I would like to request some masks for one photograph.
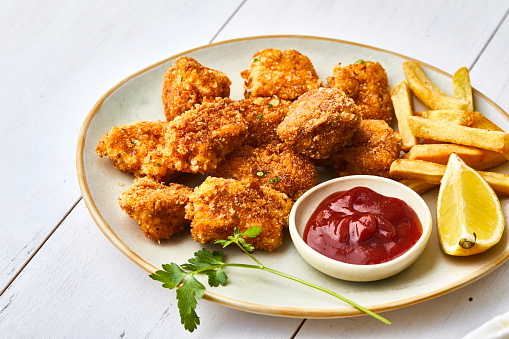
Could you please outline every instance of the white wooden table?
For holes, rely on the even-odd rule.
[[[163,289],[108,241],[95,224],[82,201],[75,170],[76,139],[83,119],[100,96],[120,80],[146,66],[183,51],[209,43],[251,36],[289,34],[329,37],[378,47],[415,58],[451,73],[461,66],[469,67],[473,86],[509,112],[509,1],[315,1],[231,0],[203,1],[193,0],[103,1],[51,0],[43,1],[5,0],[0,2],[0,109],[0,208],[2,219],[0,237],[0,338],[57,337],[83,338],[148,337],[290,338],[335,337],[356,338],[375,337],[451,338],[462,336],[493,317],[509,310],[509,267],[507,262],[487,276],[452,293],[405,308],[383,313],[394,324],[387,326],[367,316],[341,319],[313,320],[274,317],[247,313],[204,301],[197,306],[202,323],[193,334],[186,332],[180,323],[174,292]]]

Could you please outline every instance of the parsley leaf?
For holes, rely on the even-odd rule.
[[[277,176],[274,178],[269,180],[269,182],[273,184],[278,182],[281,181],[281,178]]]
[[[178,301],[177,305],[179,309],[181,319],[181,323],[183,324],[185,329],[191,332],[200,324],[199,319],[195,311],[197,305],[197,301],[203,297],[205,290],[205,286],[198,281],[194,276],[192,276],[183,283],[177,290],[176,297]]]
[[[244,233],[240,233],[245,237],[255,237],[259,235],[260,235],[261,231],[262,231],[262,227],[256,226],[255,226],[248,228]]]
[[[228,278],[223,269],[224,268],[219,268],[219,269],[211,271],[206,271],[206,273],[208,277],[208,282],[211,287],[216,287],[220,285],[225,285]]]
[[[349,304],[387,324],[391,324],[388,320],[365,308],[345,298],[334,292],[314,284],[276,270],[268,268],[255,258],[250,252],[254,251],[254,247],[245,240],[249,238],[257,237],[262,231],[262,227],[254,226],[241,233],[236,227],[233,236],[228,236],[227,240],[216,240],[215,244],[221,244],[223,248],[233,243],[237,245],[242,251],[255,261],[257,265],[252,265],[236,263],[225,263],[223,260],[224,253],[221,251],[216,251],[210,252],[208,249],[204,248],[194,253],[194,257],[188,260],[188,263],[179,266],[174,263],[162,265],[163,270],[159,270],[149,276],[153,279],[164,283],[163,287],[171,289],[177,288],[176,295],[181,322],[186,330],[193,332],[201,322],[196,312],[197,301],[203,298],[206,287],[195,278],[196,274],[203,273],[208,276],[208,284],[212,287],[224,286],[228,278],[223,268],[230,266],[262,270],[300,283],[324,292]]]
[[[225,263],[222,261],[224,252],[218,251],[211,252],[206,248],[204,248],[194,253],[194,258],[189,259],[188,262],[191,264],[184,264],[180,266],[195,271],[202,268],[208,267],[212,265],[220,265]]]
[[[179,285],[180,283],[187,274],[180,266],[172,262],[171,265],[166,264],[162,265],[163,270],[159,270],[154,273],[150,275],[151,278],[158,281],[163,282],[163,287],[167,288],[172,289]]]

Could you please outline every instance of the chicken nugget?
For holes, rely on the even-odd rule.
[[[238,104],[227,98],[217,98],[213,100],[208,100],[177,117],[169,123],[166,135],[167,146],[162,153],[170,159],[175,169],[182,172],[195,173],[203,173],[215,169],[225,156],[235,148],[241,145],[247,136],[247,124],[238,110]]]
[[[160,182],[168,181],[176,177],[178,173],[162,154],[162,150],[166,144],[164,136],[169,123],[161,121],[138,121],[128,124],[116,126],[105,135],[102,138],[96,148],[96,152],[100,157],[107,156],[113,160],[115,167],[125,172],[132,173],[136,176],[149,176]]]
[[[234,227],[243,233],[250,227],[255,226],[263,227],[260,235],[254,238],[246,238],[246,241],[256,248],[271,251],[276,249],[282,244],[283,228],[288,226],[288,217],[294,202],[284,194],[271,188],[259,185],[256,181],[238,180],[212,177],[208,177],[200,186],[196,187],[190,197],[190,201],[186,208],[186,218],[191,220],[191,233],[195,241],[202,243],[212,243],[216,240],[227,240],[229,236],[234,236]]]
[[[157,240],[170,237],[188,226],[190,222],[184,218],[185,214],[185,206],[189,199],[192,189],[181,184],[171,183],[167,186],[156,182],[148,178],[137,178],[131,187],[122,193],[118,200],[121,208],[132,218],[140,224],[140,229],[148,239],[152,239]]]
[[[343,67],[339,64],[333,68],[333,75],[327,79],[327,87],[338,88],[344,91],[348,96],[352,98],[358,107],[362,118],[365,119],[373,119],[384,120],[390,124],[393,115],[393,111],[387,74],[384,68],[377,62],[359,60],[359,61],[353,64]]]
[[[250,69],[241,72],[241,76],[245,81],[244,86],[245,90],[244,94],[245,98],[258,97],[270,97],[274,95],[286,100],[293,100],[310,90],[322,87],[322,82],[319,78],[314,67],[308,57],[295,50],[287,50],[283,52],[278,49],[265,49],[259,51],[253,55]]]
[[[400,157],[401,146],[400,139],[394,132],[390,126],[383,120],[363,120],[360,127],[353,136],[351,145],[346,147],[327,159],[335,170],[335,174],[339,176],[358,174],[376,175],[385,177],[389,177],[389,170],[392,162]]]
[[[288,195],[291,199],[296,200],[305,192],[314,186],[318,184],[318,176],[316,168],[312,160],[297,153],[287,145],[283,143],[273,142],[265,147],[255,148],[245,145],[235,150],[231,156],[227,156],[226,160],[210,175],[238,180],[245,179],[255,181],[262,185],[275,189]]]
[[[246,99],[239,101],[240,110],[248,125],[248,135],[244,142],[244,144],[256,147],[264,146],[273,141],[281,141],[276,132],[276,128],[283,120],[287,116],[288,108],[292,101],[283,100],[274,96],[266,98],[262,97]]]
[[[278,127],[277,132],[281,139],[287,143],[299,153],[317,159],[327,158],[333,153],[350,142],[352,136],[360,124],[361,118],[358,109],[353,100],[342,91],[334,88],[321,88],[305,93],[290,105],[288,115]]]
[[[166,118],[169,122],[181,114],[190,109],[196,104],[201,104],[204,98],[229,97],[231,81],[224,73],[218,70],[211,69],[202,65],[194,59],[189,57],[181,57],[176,60],[168,70],[164,78],[162,92],[163,106]]]

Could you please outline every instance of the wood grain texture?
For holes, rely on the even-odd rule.
[[[475,0],[463,1],[400,1],[396,0],[382,1],[373,0],[359,1],[315,1],[311,2],[303,0],[291,1],[248,0],[216,38],[215,41],[247,36],[285,34],[295,34],[321,36],[355,42],[385,49],[415,58],[451,73],[461,66],[470,66],[482,49],[503,18],[506,11],[509,7],[509,3],[503,0],[484,2]]]
[[[149,6],[138,1],[93,3],[89,2],[50,0],[36,7],[32,1],[0,2],[0,25],[2,48],[0,55],[0,71],[2,75],[2,85],[0,131],[0,158],[4,165],[0,167],[0,200],[3,227],[0,237],[0,292],[5,287],[64,217],[80,197],[76,177],[75,162],[76,142],[79,128],[88,111],[104,92],[126,76],[150,64],[182,51],[208,43],[241,2],[237,0],[215,2],[185,1],[152,1]]]
[[[118,337],[143,338],[147,337],[156,338],[168,337],[175,338],[199,337],[208,338],[289,338],[300,324],[300,319],[275,317],[246,313],[205,301],[199,301],[197,312],[202,323],[193,334],[188,333],[180,323],[174,291],[162,288],[160,283],[149,278],[147,274],[118,251],[103,235],[90,216],[84,204],[81,201],[0,298],[0,329],[1,337],[29,338],[35,334],[41,338],[58,337],[81,338],[113,338]]]
[[[394,322],[390,327],[366,316],[341,319],[307,320],[299,330],[301,319],[281,318],[246,313],[204,301],[197,308],[202,324],[192,335],[184,331],[178,315],[174,291],[165,290],[115,248],[98,229],[81,201],[73,208],[80,197],[75,171],[76,136],[85,115],[102,94],[123,78],[144,67],[179,52],[215,41],[258,35],[294,34],[322,36],[376,46],[415,58],[452,73],[461,66],[470,67],[472,84],[505,110],[509,110],[509,55],[506,50],[509,39],[508,1],[481,1],[353,1],[255,0],[201,1],[172,0],[87,2],[55,0],[41,2],[7,0],[0,2],[0,68],[1,80],[0,159],[0,203],[3,219],[0,240],[0,291],[15,279],[0,297],[0,337],[117,337],[290,338],[298,330],[297,338],[336,337],[354,338],[435,337],[460,337],[495,316],[507,311],[509,267],[507,263],[479,281],[452,293],[415,305],[382,314]]]
[[[472,69],[470,70],[470,74],[472,85],[483,93],[496,103],[507,112],[509,112],[509,97],[507,94],[509,91],[509,53],[506,52],[509,40],[509,12],[506,12],[505,19],[489,42]]]
[[[428,301],[401,309],[382,313],[382,315],[393,323],[389,326],[370,318],[366,316],[346,319],[324,320],[307,319],[296,337],[297,339],[308,338],[316,338],[316,332],[325,337],[333,337],[341,332],[341,338],[371,338],[376,332],[376,338],[461,338],[469,332],[496,316],[507,312],[507,300],[509,300],[509,288],[506,282],[509,271],[509,264],[507,262],[498,269],[484,278],[461,289]]]

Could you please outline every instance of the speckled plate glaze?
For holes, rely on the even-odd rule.
[[[184,263],[198,250],[204,246],[212,250],[220,249],[219,245],[204,245],[193,242],[189,233],[185,233],[160,243],[146,239],[136,224],[120,209],[117,200],[121,193],[131,185],[133,176],[117,170],[110,159],[101,158],[93,152],[101,137],[114,126],[140,120],[164,120],[161,93],[164,74],[175,59],[181,56],[190,56],[206,66],[224,71],[232,80],[231,97],[237,100],[243,98],[243,81],[239,73],[249,67],[252,54],[263,48],[296,49],[311,59],[321,79],[325,82],[336,63],[349,64],[359,59],[379,61],[387,71],[391,87],[403,79],[402,62],[410,58],[387,51],[344,41],[304,36],[267,36],[232,40],[201,47],[178,54],[148,67],[124,79],[104,94],[88,114],[80,131],[77,150],[77,171],[82,194],[90,213],[106,237],[124,254],[149,273],[170,262]],[[376,312],[386,311],[414,304],[452,291],[481,278],[501,265],[509,257],[509,244],[507,231],[497,246],[482,254],[466,258],[458,258],[445,255],[441,250],[434,230],[427,246],[420,258],[406,270],[392,277],[376,282],[356,283],[334,279],[314,269],[299,256],[286,229],[282,246],[272,253],[257,251],[256,256],[264,265],[324,286]],[[356,309],[324,293],[285,279],[255,270],[227,268],[229,278],[227,286],[208,289],[204,298],[223,305],[255,313],[293,317],[320,318],[346,317],[364,314]],[[475,108],[505,130],[509,130],[509,115],[478,91],[474,91]],[[433,82],[452,95],[451,75],[423,63],[425,71]],[[250,258],[234,247],[224,249],[227,262],[251,263]],[[437,188],[422,195],[435,217]],[[193,186],[200,183],[203,177],[187,175],[181,180]],[[501,198],[504,214],[509,215],[509,198]],[[494,170],[509,174],[508,163]],[[415,110],[425,109],[421,103],[414,99]],[[155,282],[150,288],[160,288],[160,284]],[[321,182],[331,177],[324,173]]]

